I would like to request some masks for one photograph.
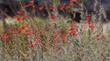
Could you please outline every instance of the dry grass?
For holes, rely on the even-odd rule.
[[[103,27],[102,23],[97,23],[94,30],[89,30],[88,26],[86,24],[80,23],[82,24],[77,24],[77,28],[79,29],[77,37],[69,35],[68,32],[68,28],[70,27],[70,23],[68,23],[65,21],[56,21],[56,25],[52,22],[51,21],[38,18],[35,18],[36,21],[32,21],[31,20],[32,24],[26,22],[24,23],[29,24],[28,28],[32,29],[31,31],[35,32],[34,34],[28,37],[27,35],[22,34],[24,31],[18,35],[16,34],[12,34],[11,32],[11,37],[7,39],[2,42],[0,41],[2,43],[1,46],[2,46],[0,51],[1,56],[0,60],[5,61],[24,61],[110,61],[110,37],[110,23],[104,24],[108,27],[107,28]],[[45,46],[42,46],[41,44],[37,44],[36,43],[35,48],[30,47],[30,41],[32,41],[34,43],[35,40],[39,38],[38,37],[42,38],[41,39],[41,43]],[[68,35],[68,39],[64,42],[62,42],[61,34],[62,33],[58,31],[61,30],[62,30]],[[57,34],[57,38],[59,38],[55,41],[58,41],[59,42],[54,42],[55,40],[54,35],[54,32],[58,32]],[[17,29],[18,26],[7,26],[10,28]],[[101,36],[100,37],[99,40],[97,39],[97,35]],[[42,34],[42,36],[39,36],[38,35],[38,34]],[[30,24],[31,25],[33,26],[31,28]],[[44,32],[43,34],[40,32]],[[107,30],[102,30],[105,29]],[[36,36],[37,35],[37,38]],[[56,43],[58,44],[55,44]]]

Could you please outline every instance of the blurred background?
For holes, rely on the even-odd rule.
[[[83,8],[83,10],[85,9],[85,10],[89,10],[89,11],[96,11],[98,9],[98,6],[100,6],[100,5],[103,6],[104,9],[108,19],[110,19],[110,0],[77,0],[78,1],[78,3],[82,3],[83,6],[82,8]],[[24,3],[28,3],[30,0],[0,0],[0,9],[2,9],[3,11],[6,11],[11,16],[15,15],[19,9],[20,7],[20,5],[23,1]],[[46,3],[49,6],[49,5],[52,5],[52,1],[54,1],[54,0],[46,0],[44,1],[44,0],[34,0],[35,3],[35,5],[44,5],[41,3],[48,2]],[[68,4],[70,0],[58,0],[60,2],[60,5]],[[74,2],[75,0],[73,0]],[[97,6],[97,9],[96,9]],[[57,1],[57,0],[56,1]],[[72,0],[71,1],[72,1]],[[59,3],[58,3],[59,4]],[[37,7],[37,6],[36,6]],[[96,10],[95,9],[96,9]]]

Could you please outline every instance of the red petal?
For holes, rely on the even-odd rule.
[[[22,9],[18,11],[18,14],[23,14],[24,13],[24,9]]]

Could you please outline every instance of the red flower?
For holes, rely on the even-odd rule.
[[[76,25],[72,24],[69,30],[70,35],[75,36],[77,36],[77,30]]]
[[[23,25],[18,29],[21,31],[27,28],[27,25],[25,24]]]
[[[79,0],[70,0],[70,2],[77,2]]]
[[[24,13],[24,9],[22,9],[18,11],[18,14],[23,14]]]
[[[70,5],[66,4],[65,7],[66,9],[70,8]]]
[[[57,40],[58,38],[58,32],[55,32],[54,35],[54,40]]]
[[[7,33],[4,33],[2,37],[2,39],[6,39],[10,37],[11,36]]]
[[[30,36],[31,35],[35,33],[33,32],[31,32],[30,29],[26,29],[28,30],[25,30],[26,34]]]
[[[29,16],[25,15],[20,17],[19,16],[15,16],[15,17],[17,20],[17,22],[19,22],[23,20],[29,18],[27,17]]]
[[[58,44],[59,34],[58,33],[60,32],[55,31],[53,35],[54,39],[54,45],[56,46]]]
[[[36,39],[35,42],[37,44],[41,43],[41,40],[40,39]]]
[[[67,34],[63,33],[62,32],[61,37],[64,43],[67,39]]]
[[[39,9],[40,11],[44,10],[44,6],[39,6]]]
[[[51,10],[55,10],[58,9],[54,6],[50,6],[49,9]]]
[[[35,45],[35,43],[31,43],[31,48],[35,48],[36,43]]]
[[[73,30],[71,30],[70,33],[72,36],[77,36],[77,31]]]
[[[12,28],[11,27],[8,31],[14,34],[17,34],[17,32]]]
[[[88,24],[90,22],[91,16],[87,16],[85,20],[85,24]]]
[[[23,20],[25,18],[22,17],[18,17],[17,20],[19,22]]]
[[[65,5],[61,5],[63,6],[60,6],[60,10],[63,11],[65,9]]]
[[[35,42],[31,43],[31,47],[34,48],[35,48],[36,44],[40,44],[42,46],[44,45],[42,44],[40,39],[36,39]]]
[[[24,15],[23,18],[24,19],[28,18],[28,15]]]
[[[12,17],[14,18],[15,19],[16,19],[20,16],[16,15]]]
[[[95,27],[95,24],[89,24],[89,27],[92,31]]]
[[[33,1],[30,1],[26,6],[25,4],[25,8],[27,8],[33,5]]]
[[[54,21],[56,20],[56,16],[50,16],[50,19]]]

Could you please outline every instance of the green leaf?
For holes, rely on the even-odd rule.
[[[17,26],[21,26],[22,24],[19,22],[18,21]]]
[[[91,30],[89,28],[88,30],[88,35],[90,35],[91,34]]]

